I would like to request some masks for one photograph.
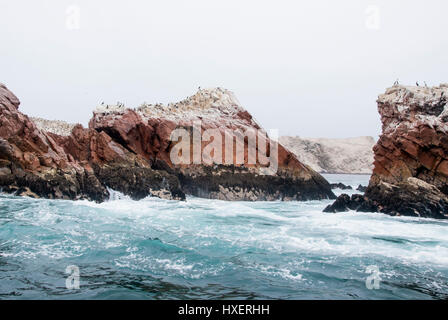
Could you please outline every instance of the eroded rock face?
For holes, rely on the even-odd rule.
[[[243,132],[250,130],[264,132],[248,112],[242,108],[233,94],[229,91],[218,88],[214,89],[201,90],[196,94],[176,104],[162,105],[143,105],[136,109],[127,109],[122,106],[101,106],[95,111],[88,127],[97,131],[106,133],[124,148],[141,156],[151,163],[153,167],[175,174],[180,180],[182,189],[185,193],[200,197],[227,200],[244,200],[248,201],[265,200],[302,200],[334,198],[330,185],[323,177],[299,161],[296,156],[278,144],[278,167],[275,173],[266,175],[261,172],[267,167],[259,158],[256,163],[249,162],[249,154],[258,152],[262,141],[267,145],[267,157],[274,142],[269,138],[259,138],[258,143],[254,148],[249,147],[249,139],[243,139],[244,151],[242,164],[238,161],[237,147],[226,150],[226,134],[238,131]],[[201,138],[208,129],[216,130],[221,138],[219,163],[210,159],[215,157],[216,150],[209,154],[209,158],[202,156],[212,140],[199,140],[200,162],[194,162],[194,156],[190,157],[190,163],[173,163],[171,155],[176,143],[170,140],[173,130],[181,128],[191,134],[187,143],[192,154],[195,148],[194,139],[195,131]]]
[[[448,218],[448,110],[447,106],[448,84],[433,88],[396,86],[388,89],[385,94],[379,96],[378,107],[382,123],[382,135],[374,148],[375,158],[373,174],[365,194],[365,198],[369,207],[374,207],[376,211],[382,212],[393,215],[403,215],[440,218]]]
[[[79,125],[74,127],[72,133],[66,137],[38,129],[33,121],[18,110],[20,102],[4,85],[0,85],[0,187],[7,192],[13,192],[19,195],[29,195],[55,199],[87,199],[101,202],[109,198],[107,187],[120,191],[137,199],[142,198],[162,190],[168,190],[171,198],[184,199],[177,177],[164,172],[153,170],[148,162],[142,157],[127,150],[105,133],[83,128]]]

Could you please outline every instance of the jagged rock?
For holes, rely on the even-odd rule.
[[[364,196],[358,194],[354,194],[351,198],[347,194],[343,194],[338,197],[334,203],[328,206],[323,211],[329,213],[346,212],[351,210],[361,212],[373,212],[377,210],[377,205]]]
[[[382,123],[382,134],[374,149],[375,155],[374,170],[364,197],[374,210],[393,215],[401,215],[425,217],[444,219],[448,217],[448,112],[447,104],[448,86],[442,85],[438,87],[413,87],[397,86],[387,89],[386,93],[379,96],[378,107]]]
[[[350,210],[351,202],[350,196],[346,194],[342,194],[336,199],[334,203],[328,206],[324,209],[324,212],[334,213],[339,212],[343,212],[348,211]]]
[[[354,189],[350,186],[345,185],[342,183],[334,183],[332,184],[331,185],[332,189],[350,190]]]
[[[189,149],[194,151],[193,137],[196,131],[200,135],[210,129],[216,130],[224,143],[227,131],[262,130],[249,113],[243,109],[231,91],[216,88],[203,90],[177,104],[161,105],[151,105],[145,104],[136,109],[127,109],[122,106],[99,106],[89,124],[90,128],[108,135],[125,149],[142,156],[156,168],[178,175],[182,189],[185,193],[200,197],[229,200],[305,200],[335,198],[327,181],[320,175],[299,161],[296,156],[279,144],[278,149],[278,170],[271,174],[263,174],[265,166],[259,163],[248,162],[249,153],[258,151],[261,139],[255,148],[249,148],[248,139],[243,142],[245,148],[243,163],[238,163],[236,149],[229,152],[230,161],[226,163],[226,147],[220,144],[222,161],[218,164],[212,161],[189,162],[185,164],[173,163],[170,155],[176,144],[169,139],[174,129],[182,128],[192,135],[189,142]],[[207,140],[199,143],[201,155],[209,144]],[[273,146],[273,139],[264,138],[269,146]]]
[[[108,186],[138,199],[153,194],[153,191],[168,190],[172,193],[172,197],[178,199],[185,199],[184,195],[180,189],[177,177],[164,172],[158,172],[152,169],[145,159],[124,148],[105,133],[83,128],[79,125],[75,126],[70,135],[64,136],[41,130],[25,115],[18,111],[19,101],[4,85],[0,85],[0,185],[4,192],[11,192],[20,195],[28,195],[54,199],[87,199],[97,201],[103,201],[109,198]],[[131,167],[133,172],[129,173]]]

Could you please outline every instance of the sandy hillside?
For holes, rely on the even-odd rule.
[[[280,138],[280,142],[291,151],[297,155],[300,161],[305,163],[315,170],[322,173],[339,173],[362,174],[371,174],[373,167],[373,153],[372,149],[375,143],[374,137],[361,137],[341,139],[313,138],[290,137],[286,136]]]

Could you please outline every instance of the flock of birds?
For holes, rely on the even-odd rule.
[[[399,84],[399,79],[398,79],[394,82],[394,86],[398,86]],[[419,87],[420,85],[420,84],[417,80],[416,82],[416,86]],[[424,80],[424,86],[427,87],[429,86],[427,84]]]
[[[123,108],[125,107],[124,103],[120,102],[117,102],[117,104],[113,106],[116,107]],[[101,102],[101,106],[105,106],[105,109],[108,110],[110,110],[108,109],[112,106],[107,104],[106,106],[105,102]]]
[[[125,107],[124,103],[118,101],[115,105],[111,105],[107,104],[106,105],[104,101],[99,104],[107,110],[115,108],[125,108]],[[203,96],[204,95],[204,91],[199,85],[198,90],[198,92],[200,96]],[[222,87],[218,87],[215,89],[223,93],[225,92],[225,89],[221,88]],[[158,107],[160,107],[164,105],[161,103],[157,103],[153,106]],[[172,103],[169,103],[168,106],[175,106],[176,108],[176,104]],[[184,104],[185,102],[186,101],[182,101],[177,104]],[[143,103],[144,106],[148,106],[147,102]],[[187,100],[192,97],[188,97],[190,98],[184,99]]]
[[[398,79],[394,82],[394,86],[398,86],[400,83],[399,84],[399,79]],[[441,93],[441,98],[443,98],[445,93],[443,90]],[[416,86],[419,87],[420,87],[420,84],[417,80],[416,82]],[[428,86],[426,82],[424,80],[424,85],[427,89],[428,87]]]
[[[125,108],[125,107],[124,103],[120,102],[116,102],[118,103],[113,107]],[[110,105],[106,105],[105,102],[101,102],[101,106],[105,106],[106,111],[107,110],[111,107]],[[394,86],[396,86],[400,85],[399,80],[398,78],[394,83]],[[420,88],[420,84],[417,80],[416,82],[416,86]],[[428,86],[425,80],[424,82],[424,86],[427,87],[429,87]],[[442,90],[441,97],[445,96],[444,95],[444,92]],[[202,93],[201,91],[201,87],[198,87],[199,92]],[[217,89],[221,91],[222,91],[222,89],[218,87]],[[158,105],[163,105],[161,104],[155,104]]]

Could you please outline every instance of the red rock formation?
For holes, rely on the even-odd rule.
[[[335,198],[327,181],[311,169],[303,164],[290,152],[281,145],[278,145],[278,169],[271,175],[265,175],[261,173],[268,165],[258,157],[256,163],[250,161],[249,154],[252,152],[257,153],[264,139],[268,150],[275,145],[270,138],[260,138],[254,148],[249,148],[249,138],[244,139],[244,163],[237,162],[237,147],[228,149],[229,156],[226,152],[225,134],[237,131],[244,132],[251,129],[262,132],[260,127],[248,112],[244,110],[231,92],[217,88],[208,90],[201,90],[196,94],[178,103],[166,106],[158,105],[143,105],[135,110],[114,106],[101,106],[95,111],[88,127],[99,132],[104,132],[128,150],[140,155],[152,163],[153,167],[166,170],[177,174],[186,193],[202,197],[230,200],[299,200]],[[201,157],[204,150],[211,142],[201,139],[199,153],[199,163],[194,163],[194,149],[193,138],[195,130],[200,136],[208,129],[218,130],[220,138],[221,161],[211,161],[214,152],[207,158]],[[190,134],[190,161],[185,164],[173,163],[171,153],[176,144],[170,140],[172,131],[179,128],[185,129]],[[268,151],[265,156],[271,156]]]
[[[442,218],[448,218],[448,109],[446,109],[448,92],[448,84],[432,88],[395,86],[388,89],[385,94],[379,96],[378,103],[378,110],[381,116],[382,126],[382,135],[374,148],[375,158],[373,174],[365,194],[366,203],[361,209],[365,211],[374,208],[378,211],[394,215],[405,215]]]
[[[18,111],[19,101],[4,85],[0,85],[0,187],[7,191],[49,198],[70,199],[87,199],[99,201],[105,201],[109,196],[107,187],[126,193],[137,199],[150,195],[167,195],[171,198],[184,198],[184,194],[179,190],[179,182],[176,177],[165,172],[160,172],[153,170],[145,159],[127,150],[105,133],[83,128],[79,125],[74,128],[70,136],[61,136],[40,130],[36,126],[27,116]]]

